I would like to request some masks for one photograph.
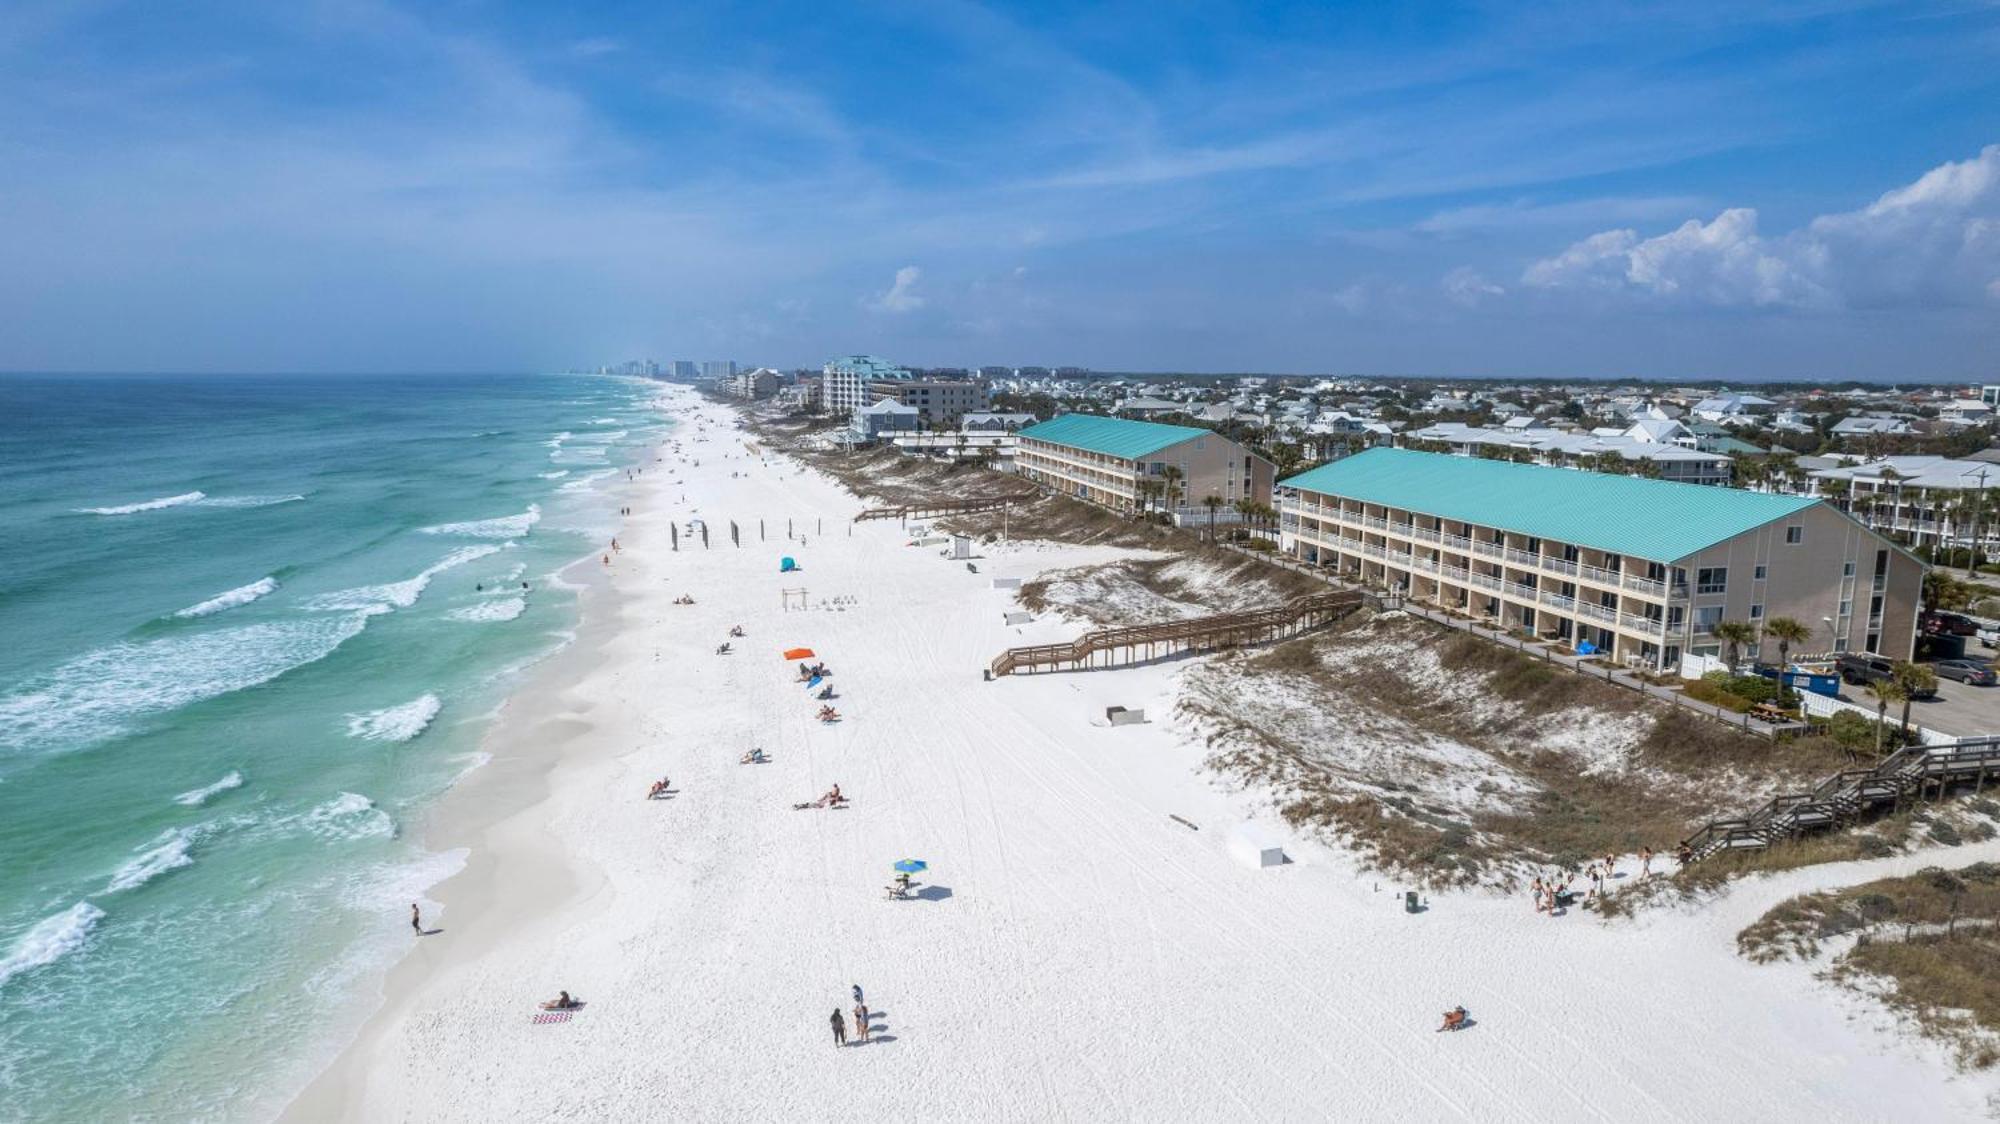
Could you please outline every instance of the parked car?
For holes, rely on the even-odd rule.
[[[1930,611],[1922,614],[1920,618],[1920,629],[1930,635],[1972,636],[1977,632],[1978,626],[1971,618],[1959,613],[1937,611]]]
[[[1894,662],[1882,656],[1869,654],[1845,654],[1840,656],[1837,665],[1841,679],[1850,685],[1863,686],[1888,680],[1894,676]],[[1912,697],[1921,700],[1935,698],[1935,690],[1913,693]]]
[[[1992,686],[2000,679],[1988,665],[1980,661],[1967,659],[1949,659],[1936,662],[1932,668],[1938,676],[1978,686]]]
[[[2000,628],[1988,626],[1982,626],[1975,633],[1977,639],[1986,647],[1990,649],[2000,649]]]

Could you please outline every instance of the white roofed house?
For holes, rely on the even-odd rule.
[[[1874,416],[1855,416],[1844,418],[1835,424],[1830,431],[1833,436],[1844,439],[1862,439],[1874,437],[1903,436],[1912,434],[1914,430],[1907,418],[1891,415]]]
[[[1703,399],[1694,404],[1691,411],[1695,416],[1704,420],[1724,424],[1740,423],[1769,412],[1777,405],[1773,400],[1752,394],[1723,394]]]
[[[1726,485],[1732,477],[1732,459],[1722,454],[1703,452],[1677,444],[1652,440],[1632,432],[1606,429],[1588,433],[1574,433],[1548,428],[1515,430],[1483,428],[1447,422],[1407,432],[1410,441],[1442,444],[1453,454],[1517,460],[1528,460],[1550,465],[1620,471],[1683,483]]]

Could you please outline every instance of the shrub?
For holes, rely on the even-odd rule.
[[[1751,675],[1726,678],[1721,685],[1723,689],[1754,704],[1774,702],[1778,696],[1778,686],[1776,681],[1760,676]]]
[[[1705,677],[1701,679],[1689,682],[1684,689],[1685,695],[1709,704],[1739,713],[1748,711],[1753,703],[1727,690],[1716,677]]]

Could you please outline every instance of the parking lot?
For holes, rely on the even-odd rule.
[[[1912,702],[1911,722],[1939,731],[1961,736],[2000,733],[2000,686],[1974,686],[1940,677],[1938,695],[1934,700]],[[1874,705],[1873,698],[1863,689],[1844,686],[1842,697],[1867,706]],[[1968,644],[1967,658],[1999,662],[1994,653]],[[1898,717],[1898,708],[1892,708],[1889,715],[1892,721]]]

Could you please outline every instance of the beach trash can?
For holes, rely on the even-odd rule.
[[[1405,892],[1404,903],[1406,913],[1415,914],[1421,911],[1418,892],[1414,890]]]

